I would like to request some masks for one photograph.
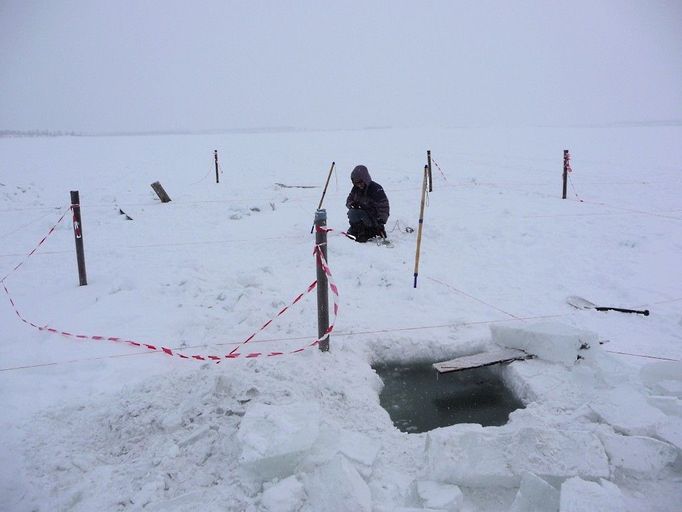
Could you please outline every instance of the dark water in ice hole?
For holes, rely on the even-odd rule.
[[[443,374],[438,375],[429,362],[416,364],[383,364],[372,366],[384,382],[384,387],[380,395],[380,403],[389,414],[394,424],[399,430],[409,433],[419,433],[459,423],[478,423],[484,426],[498,426],[506,424],[511,412],[524,406],[504,384],[493,369],[486,367]]]

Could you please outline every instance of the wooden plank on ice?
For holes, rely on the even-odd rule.
[[[513,349],[503,349],[498,351],[480,353],[433,364],[433,367],[440,373],[445,373],[487,366],[495,364],[527,359],[535,357],[521,350]]]

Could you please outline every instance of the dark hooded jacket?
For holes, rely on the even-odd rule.
[[[347,199],[346,204],[347,208],[359,208],[367,212],[370,218],[384,225],[387,221],[390,213],[389,201],[381,185],[372,180],[367,168],[363,165],[358,165],[353,170],[351,174],[351,180],[356,181],[360,180],[365,183],[365,188],[362,190],[354,185]]]

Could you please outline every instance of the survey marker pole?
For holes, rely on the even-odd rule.
[[[319,349],[324,352],[329,351],[330,337],[327,332],[329,327],[328,286],[328,278],[318,254],[316,258],[317,292],[318,329]],[[314,224],[316,232],[316,248],[327,262],[327,236],[326,225],[327,215],[325,209],[318,209],[315,214],[315,219]]]
[[[424,171],[420,209],[417,240],[414,273],[414,282],[413,287],[417,288],[418,271],[419,267],[420,254],[420,250],[424,217],[425,198],[427,186],[428,166],[424,166]]]

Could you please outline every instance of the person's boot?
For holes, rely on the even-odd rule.
[[[378,241],[385,240],[387,236],[383,225],[378,224],[378,225],[370,227],[365,227],[366,234],[367,236],[367,240],[374,240]]]
[[[347,234],[352,236],[355,237],[361,232],[362,228],[362,224],[360,223],[351,223],[349,229],[347,230]]]
[[[364,243],[368,241],[371,237],[372,233],[369,232],[367,227],[361,224],[360,224],[355,235],[355,241],[360,243]]]

